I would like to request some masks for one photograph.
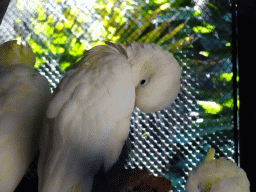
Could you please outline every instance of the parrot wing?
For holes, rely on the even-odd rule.
[[[10,66],[6,66],[0,65],[0,163],[0,191],[14,191],[17,186],[24,175],[38,147],[38,141],[39,132],[41,131],[43,119],[46,109],[51,94],[49,85],[47,79],[28,67],[20,65]]]
[[[104,161],[105,170],[112,166],[118,158],[129,132],[129,125],[132,112],[134,108],[135,100],[135,89],[132,80],[131,73],[131,69],[125,57],[116,54],[116,49],[114,54],[106,54],[103,58],[97,59],[97,67],[88,67],[79,65],[77,68],[70,70],[57,87],[52,100],[47,111],[47,117],[41,140],[39,166],[39,188],[54,191],[54,189],[64,191],[70,189],[70,186],[74,186],[75,175],[83,175],[87,174],[92,176]],[[90,60],[87,66],[91,65]]]

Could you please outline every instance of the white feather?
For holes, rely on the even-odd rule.
[[[17,65],[11,66],[3,66],[0,62],[1,67],[0,76],[0,154],[0,191],[4,191],[9,192],[14,191],[24,175],[38,147],[38,136],[42,126],[42,122],[50,96],[50,88],[47,79],[26,66]]]

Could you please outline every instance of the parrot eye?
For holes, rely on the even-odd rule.
[[[199,183],[197,187],[200,191],[203,189],[202,183]]]
[[[140,85],[144,85],[147,84],[148,80],[149,79],[143,79],[140,81]]]

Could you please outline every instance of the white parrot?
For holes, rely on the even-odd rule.
[[[41,131],[43,120],[50,98],[51,93],[49,84],[46,78],[42,76],[32,69],[35,63],[35,56],[31,48],[28,44],[20,44],[15,40],[0,45],[0,192],[13,192],[20,182],[33,158],[38,147],[39,133]]]
[[[165,108],[174,101],[177,96],[180,89],[180,84],[181,68],[171,53],[154,44],[129,43],[125,46],[121,44],[114,44],[107,41],[107,45],[103,45],[97,46],[84,53],[84,57],[69,70],[56,89],[46,114],[47,118],[45,124],[40,144],[40,154],[38,166],[39,186],[39,192],[69,192],[80,191],[87,192],[91,191],[93,182],[93,177],[102,164],[106,171],[117,161],[130,129],[130,119],[135,106],[136,106],[142,111],[148,113],[154,112]]]
[[[204,161],[197,167],[189,173],[188,179],[186,183],[186,192],[250,192],[250,184],[246,174],[242,168],[240,168],[234,163],[224,158],[217,159],[213,160],[215,151],[212,147],[208,153]]]

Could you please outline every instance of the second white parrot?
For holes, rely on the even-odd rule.
[[[49,83],[45,77],[33,70],[36,58],[30,46],[27,44],[18,43],[17,39],[0,45],[0,192],[13,192],[22,179],[38,148],[39,134],[41,130],[44,117],[51,95]]]
[[[188,179],[186,183],[186,191],[189,192],[250,192],[250,184],[246,174],[244,170],[236,165],[236,164],[224,158],[217,159],[213,159],[214,157],[215,151],[212,147],[208,153],[204,161],[197,167],[189,173]]]
[[[106,171],[117,161],[130,129],[130,119],[135,106],[145,113],[149,113],[164,109],[175,100],[180,89],[180,83],[181,69],[178,63],[171,53],[154,44],[145,44],[133,42],[126,45],[109,43],[106,45],[97,46],[87,51],[82,59],[74,65],[73,69],[69,70],[58,86],[55,91],[46,115],[47,117],[41,139],[40,148],[41,152],[38,165],[39,187],[39,192],[69,192],[80,191],[87,192],[91,191],[95,173],[99,170],[100,166],[103,165]]]

